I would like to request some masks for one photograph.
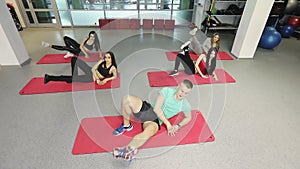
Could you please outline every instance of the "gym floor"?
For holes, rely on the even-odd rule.
[[[160,88],[153,88],[149,87],[146,75],[146,71],[157,70],[171,70],[175,64],[166,59],[163,52],[178,50],[181,44],[189,38],[188,32],[190,28],[176,27],[174,31],[152,31],[110,30],[101,31],[96,28],[54,29],[41,28],[37,29],[26,29],[20,33],[31,58],[31,62],[23,67],[15,66],[2,66],[0,70],[1,81],[0,86],[1,94],[0,105],[1,109],[0,128],[0,169],[49,168],[59,168],[107,168],[172,168],[193,169],[197,168],[228,169],[264,169],[268,168],[277,169],[287,168],[292,169],[300,169],[300,108],[299,99],[300,73],[299,41],[294,38],[283,39],[279,46],[272,50],[258,48],[253,59],[236,59],[232,61],[218,61],[217,66],[223,68],[236,79],[236,83],[232,84],[198,85],[193,89],[194,93],[188,97],[193,109],[201,110],[216,138],[214,142],[165,147],[142,149],[138,155],[137,159],[130,163],[114,159],[110,153],[98,153],[82,155],[72,155],[72,149],[80,122],[83,118],[92,117],[120,115],[120,99],[125,94],[131,94],[139,96],[147,100],[154,100]],[[100,36],[103,51],[112,50],[115,54],[121,75],[121,85],[120,89],[29,95],[19,95],[19,91],[34,77],[41,77],[46,73],[55,75],[70,74],[70,64],[41,65],[35,64],[41,57],[48,53],[61,53],[41,46],[41,40],[62,44],[62,35],[68,35],[78,40],[86,36],[90,30],[95,30]],[[221,32],[221,50],[230,52],[235,34],[228,32]]]

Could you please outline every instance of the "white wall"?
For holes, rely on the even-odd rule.
[[[0,65],[20,65],[30,59],[28,55],[28,53],[22,40],[19,34],[11,16],[4,0],[0,0],[0,49],[1,53],[0,58]]]

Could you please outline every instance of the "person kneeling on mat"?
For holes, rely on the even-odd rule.
[[[111,52],[107,52],[104,57],[104,59],[100,59],[93,67],[90,67],[87,63],[76,57],[72,57],[71,62],[71,67],[72,75],[70,76],[63,76],[65,75],[58,76],[54,76],[46,74],[45,73],[44,80],[44,84],[46,84],[50,81],[64,81],[68,83],[77,82],[91,82],[95,81],[98,85],[104,85],[107,81],[111,80],[116,79],[118,75],[117,70],[117,65],[116,63],[114,54]],[[82,75],[78,75],[78,68],[79,68],[86,74]]]
[[[200,76],[204,78],[208,78],[209,77],[205,75],[212,75],[215,80],[219,80],[218,79],[215,73],[216,64],[216,60],[218,51],[218,46],[213,45],[213,46],[209,48],[207,54],[201,54],[198,58],[196,62],[194,63],[190,56],[189,51],[189,46],[191,42],[187,41],[186,43],[181,46],[182,51],[181,52],[177,54],[175,62],[174,70],[170,72],[169,76],[174,76],[179,74],[178,69],[181,62],[183,66],[185,73],[189,75],[199,73]]]
[[[116,136],[123,134],[123,132],[132,130],[133,128],[130,122],[130,115],[132,115],[141,121],[143,130],[142,132],[134,136],[127,146],[114,148],[113,153],[114,158],[122,158],[131,161],[137,155],[138,149],[141,146],[154,135],[159,131],[161,123],[165,123],[169,136],[174,136],[179,129],[183,126],[187,124],[191,121],[191,108],[190,104],[185,97],[192,91],[193,85],[190,80],[184,80],[179,84],[177,88],[164,87],[159,93],[154,106],[138,97],[129,95],[124,97],[122,101],[121,109],[122,109],[123,122],[120,127],[116,128],[113,133]],[[176,115],[181,112],[184,112],[185,117],[182,121],[177,124],[171,124],[168,119]]]

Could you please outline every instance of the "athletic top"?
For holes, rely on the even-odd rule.
[[[216,62],[218,51],[219,50],[215,47],[211,47],[208,51],[207,57],[206,60],[206,69],[208,74],[211,75],[212,75],[212,74],[214,71],[216,67]],[[212,52],[214,52],[214,56],[215,57],[211,58],[211,56],[210,56]]]
[[[94,47],[93,48],[94,44],[94,43],[90,45],[86,43],[84,45],[88,50],[92,50]]]
[[[109,72],[111,68],[113,65],[109,66],[111,67],[106,68],[106,62],[105,61],[101,63],[100,63],[97,69],[102,76],[106,78],[108,77],[112,77],[114,75],[109,73]]]
[[[166,118],[168,119],[176,115],[181,112],[188,113],[192,112],[191,111],[191,106],[189,102],[188,102],[186,98],[184,98],[181,100],[175,100],[175,98],[174,97],[177,89],[175,88],[165,87],[159,92],[164,98],[164,103],[162,106],[162,111],[163,111]],[[161,124],[163,123],[159,118],[159,123]]]

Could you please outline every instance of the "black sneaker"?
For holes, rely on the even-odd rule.
[[[44,84],[47,84],[50,80],[49,79],[49,75],[47,74],[45,74],[44,79]]]
[[[175,70],[171,72],[170,71],[169,76],[174,76],[179,74],[179,72]]]

